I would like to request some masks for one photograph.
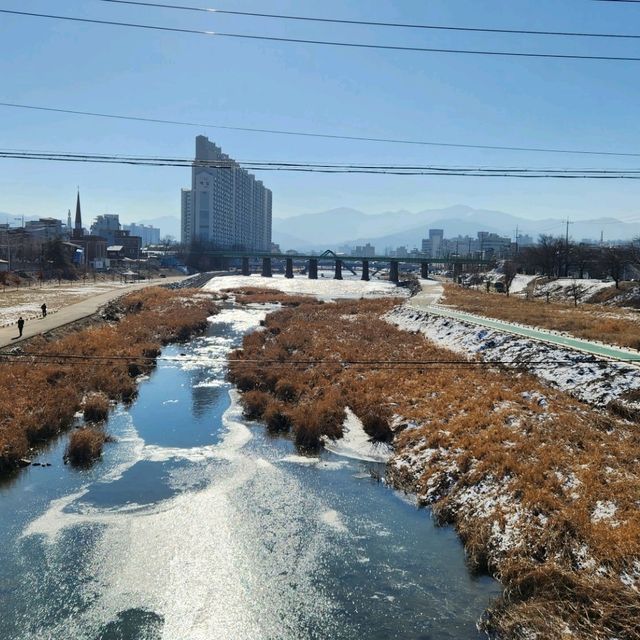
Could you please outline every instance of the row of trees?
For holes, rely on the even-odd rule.
[[[599,278],[611,277],[618,289],[620,281],[633,277],[640,273],[640,239],[627,244],[610,246],[596,245],[581,243],[567,242],[563,239],[547,235],[541,235],[537,244],[523,249],[510,262],[506,269],[510,271],[521,271],[532,274],[537,273],[550,277]]]

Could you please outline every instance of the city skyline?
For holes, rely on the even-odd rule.
[[[4,15],[0,29],[5,56],[0,58],[4,101],[29,105],[221,125],[469,144],[633,152],[640,142],[634,115],[640,89],[630,80],[634,62],[524,59],[342,49],[289,44],[210,39]],[[2,107],[4,148],[189,157],[192,135],[206,134],[240,159],[459,164],[497,166],[553,166],[630,168],[637,164],[634,158],[453,148],[310,138],[103,118]],[[604,216],[639,217],[639,186],[634,182],[532,181],[446,177],[411,177],[270,173],[267,180],[278,195],[274,217],[279,218],[340,206],[374,210],[423,209],[465,203],[478,208],[500,209],[534,219],[556,215],[582,219]],[[0,210],[19,215],[65,215],[69,190],[81,184],[90,211],[126,211],[123,222],[180,214],[179,189],[185,178],[182,169],[2,160]],[[179,28],[220,28],[288,37],[326,38],[387,44],[579,54],[634,55],[633,42],[525,36],[379,30],[352,26],[330,28],[228,16],[194,16],[183,12],[81,3],[63,10],[80,17],[172,25]],[[579,13],[556,2],[491,0],[491,27],[627,33],[635,8],[586,2]],[[304,12],[316,15],[487,27],[486,8],[470,1],[401,4],[380,1],[373,15],[370,3],[308,2]],[[273,12],[300,10],[292,0],[274,2]],[[33,0],[29,8],[35,12],[51,9],[45,0]],[[260,10],[259,0],[246,0],[244,10]],[[233,7],[229,0],[220,0],[220,8]],[[118,50],[107,45],[117,37]]]

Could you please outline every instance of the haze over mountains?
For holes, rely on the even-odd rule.
[[[539,220],[532,220],[497,211],[476,209],[461,204],[442,209],[425,210],[417,213],[403,210],[371,214],[349,208],[340,208],[282,219],[273,218],[273,241],[279,244],[282,250],[291,249],[305,250],[336,249],[341,245],[361,245],[369,242],[375,246],[377,251],[383,251],[385,247],[405,246],[409,249],[420,246],[422,238],[428,237],[428,228],[443,228],[445,237],[464,235],[475,237],[478,231],[488,231],[515,238],[516,227],[520,235],[529,234],[535,241],[541,233],[556,235],[565,235],[565,223],[563,218],[550,218]],[[602,231],[605,240],[629,240],[640,235],[640,222],[626,223],[611,217],[574,221],[569,228],[570,237],[577,241],[587,238],[599,239]]]
[[[273,242],[278,243],[282,249],[311,250],[337,249],[344,245],[356,246],[371,242],[380,253],[387,247],[405,246],[409,249],[421,246],[421,240],[428,236],[428,228],[442,228],[446,238],[464,234],[475,237],[478,231],[487,231],[514,238],[516,227],[521,235],[528,233],[535,241],[540,234],[565,235],[565,221],[562,217],[533,220],[498,211],[478,209],[462,205],[456,205],[446,208],[413,212],[402,210],[371,214],[345,207],[291,217],[273,219]],[[570,237],[577,242],[586,238],[598,240],[602,231],[605,241],[618,240],[629,240],[640,235],[640,222],[624,222],[613,217],[604,217],[590,220],[573,221],[569,229]],[[139,224],[151,225],[160,228],[162,237],[169,235],[180,240],[180,222],[178,217],[169,215],[139,220]],[[12,226],[18,226],[21,222],[11,213],[0,212],[0,222],[10,222]],[[25,216],[25,220],[36,220],[39,216]],[[87,219],[84,226],[90,225],[93,219]]]

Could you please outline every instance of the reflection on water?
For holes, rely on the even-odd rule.
[[[164,352],[180,362],[163,362],[144,384],[134,405],[113,413],[108,428],[118,439],[98,465],[79,473],[61,465],[63,439],[42,457],[54,466],[28,469],[12,485],[0,489],[0,534],[5,543],[0,549],[0,638],[138,639],[143,638],[190,639],[423,638],[478,638],[475,622],[498,589],[489,578],[472,578],[465,569],[462,550],[452,530],[434,528],[426,513],[373,479],[370,470],[381,472],[381,466],[326,453],[314,459],[300,457],[288,438],[270,438],[260,426],[245,423],[225,381],[221,357],[240,341],[242,332],[258,324],[262,310],[227,311],[214,318],[207,338]]]

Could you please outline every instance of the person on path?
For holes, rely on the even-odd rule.
[[[17,324],[19,332],[19,337],[22,337],[23,332],[23,328],[25,323],[24,319],[20,316],[17,322]]]
[[[41,306],[42,314],[42,318],[46,317],[47,313],[47,307],[46,303],[43,303]]]

